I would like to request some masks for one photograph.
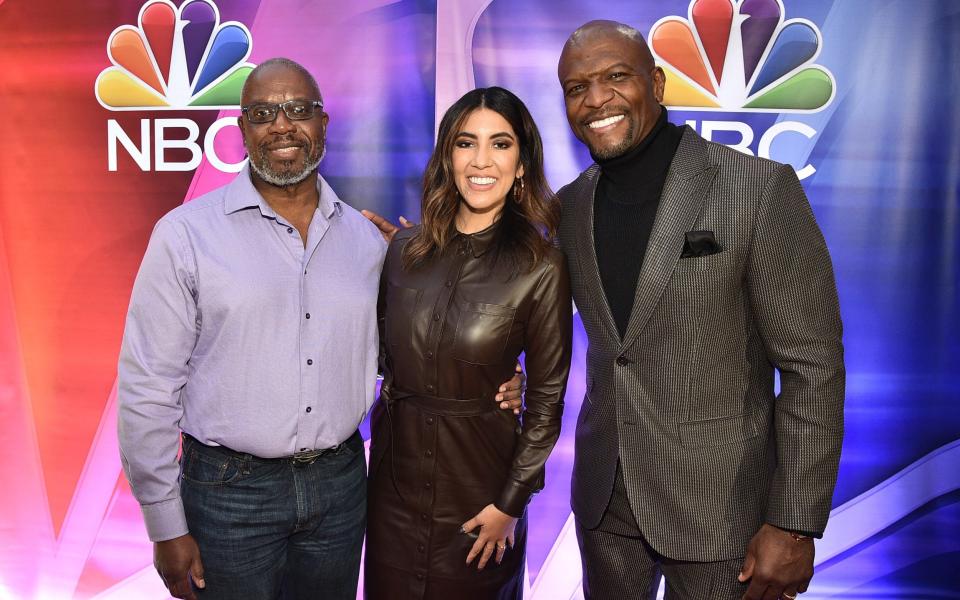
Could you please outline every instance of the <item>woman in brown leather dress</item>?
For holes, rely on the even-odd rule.
[[[559,208],[544,178],[541,137],[525,105],[509,91],[495,87],[469,91],[446,112],[440,125],[437,145],[425,171],[421,226],[397,233],[389,248],[381,280],[381,325],[385,377],[379,402],[373,412],[364,587],[368,599],[501,599],[522,597],[528,501],[544,484],[544,464],[558,437],[570,356],[572,318],[568,275],[564,257],[551,243],[559,220]],[[520,352],[524,352],[527,377],[526,408],[521,419],[491,401],[501,383],[511,378]]]

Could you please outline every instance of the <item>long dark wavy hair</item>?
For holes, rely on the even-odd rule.
[[[455,142],[466,121],[475,110],[486,108],[499,114],[510,124],[517,138],[520,162],[524,168],[523,186],[514,185],[508,194],[489,251],[483,256],[493,264],[500,260],[512,262],[514,272],[524,266],[531,269],[538,264],[555,239],[560,216],[559,203],[547,184],[543,166],[543,148],[540,134],[527,108],[515,94],[501,87],[477,88],[465,94],[445,112],[440,124],[437,142],[424,174],[420,231],[407,242],[403,252],[404,268],[415,268],[435,254],[443,251],[456,234],[455,220],[461,200],[455,181],[452,159]]]

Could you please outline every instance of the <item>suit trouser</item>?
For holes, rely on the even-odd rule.
[[[661,576],[666,580],[666,600],[740,600],[748,586],[737,581],[743,558],[717,562],[699,562],[679,561],[660,555],[643,538],[629,504],[619,464],[614,487],[609,505],[599,525],[593,529],[585,529],[577,520],[576,531],[582,560],[584,597],[588,600],[655,599]]]

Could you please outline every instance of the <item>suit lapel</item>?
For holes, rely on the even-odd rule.
[[[574,196],[577,200],[575,206],[576,213],[575,222],[581,226],[576,228],[575,238],[581,260],[582,274],[587,290],[595,290],[589,294],[597,307],[597,314],[606,333],[619,343],[619,335],[603,287],[599,272],[594,236],[594,197],[599,177],[599,166],[595,164],[585,172],[581,185]]]
[[[633,307],[627,329],[620,347],[621,351],[633,344],[645,326],[671,277],[682,250],[685,232],[690,230],[701,211],[715,174],[715,168],[708,164],[706,152],[706,142],[687,127],[678,147],[666,179],[638,281]],[[592,202],[590,235],[592,240]]]

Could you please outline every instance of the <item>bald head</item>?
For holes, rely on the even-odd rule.
[[[305,67],[290,59],[282,57],[277,57],[266,60],[254,68],[244,83],[241,94],[241,104],[245,105],[250,103],[255,92],[266,83],[270,82],[279,77],[294,75],[301,80],[316,94],[316,98],[322,101],[322,97],[317,82]]]
[[[322,99],[316,80],[302,65],[285,58],[275,58],[263,62],[252,71],[246,80],[241,95],[241,103],[245,107],[238,123],[250,161],[251,176],[259,191],[305,185],[307,190],[314,187],[317,167],[324,154],[328,116],[322,109]],[[262,115],[267,118],[254,118],[251,122],[251,115]]]
[[[599,160],[614,158],[634,148],[653,128],[660,116],[665,80],[664,72],[657,66],[649,49],[641,34],[635,28],[613,21],[600,20],[587,22],[570,35],[563,48],[558,66],[558,76],[563,89],[568,121],[574,134],[589,147],[595,158]]]
[[[593,20],[584,24],[571,34],[568,40],[574,42],[592,33],[603,32],[614,32],[636,41],[643,41],[642,36],[638,30],[626,24],[610,20]]]
[[[593,20],[582,25],[569,36],[562,50],[559,66],[561,70],[564,62],[564,56],[574,49],[587,49],[600,43],[604,40],[623,40],[625,48],[629,49],[631,57],[637,61],[639,66],[647,70],[653,69],[655,65],[653,57],[641,33],[635,28],[623,23],[609,20]]]

